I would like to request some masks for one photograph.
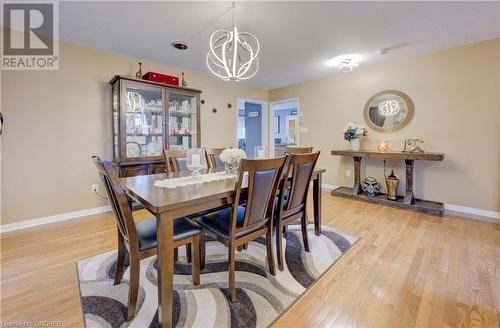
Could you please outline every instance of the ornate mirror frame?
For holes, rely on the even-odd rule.
[[[383,132],[393,132],[401,129],[408,125],[413,117],[414,113],[414,104],[411,98],[406,94],[400,91],[396,90],[388,89],[379,92],[372,96],[367,102],[364,108],[364,119],[368,126],[376,131]],[[407,113],[403,121],[399,124],[391,128],[386,128],[380,127],[376,125],[370,120],[369,113],[370,105],[379,97],[388,94],[392,94],[398,96],[404,100],[407,106]]]

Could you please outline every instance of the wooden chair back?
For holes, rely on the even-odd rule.
[[[206,150],[205,148],[205,153],[207,165],[209,169],[222,168],[224,167],[224,163],[221,161],[219,157],[225,148],[207,148]]]
[[[290,146],[286,146],[284,150],[284,153],[287,154],[299,154],[310,153],[313,151],[313,147],[300,147]]]
[[[164,149],[164,155],[166,170],[166,172],[171,173],[173,173],[187,170],[186,161],[186,152],[183,150],[168,149]]]
[[[283,177],[280,182],[280,197],[278,202],[279,206],[279,212],[280,218],[283,214],[286,216],[288,212],[296,213],[301,210],[305,210],[307,197],[310,183],[320,152],[300,154],[294,154],[288,155],[284,166]]]
[[[119,182],[117,174],[116,174],[110,161],[102,161],[98,156],[93,156],[92,159],[103,182],[114,214],[119,233],[121,234],[124,239],[130,246],[134,245],[138,247],[135,224],[132,213],[131,203],[125,192]]]
[[[254,230],[267,224],[272,228],[272,220],[274,213],[275,198],[283,167],[286,157],[260,160],[242,160],[240,164],[239,174],[235,186],[235,197],[232,208],[232,212],[230,226],[230,238],[234,238],[237,233]],[[243,224],[237,228],[237,218],[240,199],[242,191],[242,186],[245,175],[247,180],[247,200]],[[245,172],[248,174],[246,177]]]

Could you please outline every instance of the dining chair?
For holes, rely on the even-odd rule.
[[[277,188],[280,179],[285,157],[273,158],[275,159],[257,160],[241,160],[239,171],[234,190],[232,206],[200,217],[197,222],[205,232],[212,236],[228,248],[229,274],[229,295],[232,303],[237,303],[235,273],[235,254],[236,248],[266,234],[267,260],[270,274],[275,276],[275,267],[273,255],[273,243],[272,239],[274,206]],[[244,180],[248,187],[246,192],[248,196],[245,206],[241,206],[239,201],[243,191]]]
[[[226,149],[224,148],[206,148],[205,151],[206,161],[209,169],[224,168],[224,164],[220,159],[220,154]]]
[[[93,156],[92,159],[103,182],[113,211],[118,230],[118,256],[114,281],[114,285],[120,284],[126,267],[130,266],[130,277],[126,320],[130,321],[135,315],[136,306],[139,287],[140,265],[140,260],[155,255],[157,244],[156,218],[152,217],[135,223],[132,212],[131,202],[121,186],[110,161],[102,161],[98,156]],[[186,218],[178,218],[173,221],[174,239],[174,248],[193,243],[192,279],[195,286],[200,284],[200,247],[204,250],[204,245],[200,245],[200,238],[203,244],[201,227]]]
[[[172,149],[164,149],[164,155],[166,171],[168,173],[173,173],[181,171],[187,171],[186,158],[186,151],[182,150]]]
[[[288,236],[284,228],[289,224],[299,219],[301,220],[301,226],[304,248],[306,252],[310,252],[307,234],[307,209],[306,205],[310,181],[320,152],[302,154],[294,154],[288,155],[284,167],[282,178],[279,185],[280,194],[279,194],[276,211],[276,242],[278,262],[278,267],[282,272],[284,268],[282,238],[282,234]]]
[[[297,154],[310,153],[313,151],[313,147],[302,147],[290,146],[286,146],[284,150],[284,153],[287,154]]]

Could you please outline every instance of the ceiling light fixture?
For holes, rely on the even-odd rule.
[[[396,114],[400,111],[400,107],[397,101],[395,100],[387,100],[383,101],[379,104],[378,109],[379,113],[384,116],[391,116]]]
[[[253,34],[245,32],[239,32],[235,25],[235,4],[234,1],[232,5],[233,15],[233,27],[232,31],[220,30],[214,32],[210,38],[210,50],[206,57],[206,63],[210,71],[215,75],[225,81],[235,81],[248,79],[252,77],[257,73],[259,66],[259,61],[257,57],[259,53],[260,44],[257,38]]]
[[[359,66],[359,62],[361,61],[362,57],[359,55],[341,55],[343,56],[338,56],[332,59],[327,63],[330,67],[334,67],[338,69],[338,71],[346,73],[351,72],[354,68]]]
[[[186,50],[188,49],[188,45],[187,42],[179,41],[174,41],[172,44],[173,47],[179,50]]]

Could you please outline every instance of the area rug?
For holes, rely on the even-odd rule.
[[[281,315],[337,261],[358,241],[357,237],[323,226],[321,236],[315,236],[312,226],[308,232],[311,253],[306,253],[303,248],[300,226],[289,226],[288,239],[283,239],[286,265],[284,271],[276,270],[276,276],[269,275],[267,268],[265,238],[250,243],[247,250],[236,253],[236,282],[238,303],[231,304],[228,297],[227,248],[215,241],[207,242],[206,268],[202,272],[200,285],[195,287],[191,279],[191,265],[185,262],[184,247],[179,248],[179,260],[175,265],[174,285],[173,320],[176,327],[267,327]],[[142,260],[141,264],[140,287],[135,318],[129,322],[125,322],[129,273],[127,268],[121,284],[114,286],[113,281],[117,255],[115,250],[77,263],[82,310],[86,327],[111,327],[115,328],[130,327],[144,328],[158,326],[157,315],[157,276],[155,256]]]

